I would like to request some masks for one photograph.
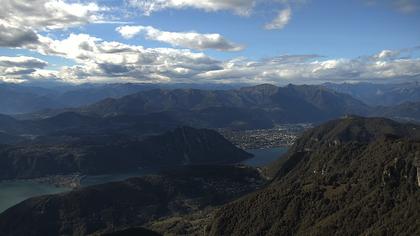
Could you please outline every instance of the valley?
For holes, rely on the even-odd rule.
[[[316,0],[1,0],[0,15],[0,236],[336,236],[420,236],[420,18],[420,0],[354,0],[344,1]]]
[[[317,235],[329,234],[338,229],[335,225],[339,224],[342,233],[354,231],[351,221],[359,225],[358,232],[383,230],[382,222],[396,221],[402,226],[394,226],[391,232],[401,232],[408,229],[415,234],[419,228],[416,222],[420,189],[417,182],[419,157],[420,127],[410,124],[402,124],[382,118],[365,118],[352,116],[329,122],[306,131],[300,136],[288,151],[279,149],[266,150],[262,149],[249,151],[266,160],[264,164],[248,159],[244,163],[261,169],[237,165],[196,165],[164,170],[156,174],[120,181],[84,187],[63,194],[35,197],[24,201],[0,214],[0,231],[13,235],[23,235],[29,233],[22,228],[17,228],[11,218],[17,219],[37,234],[76,234],[105,233],[131,228],[144,227],[158,233],[180,235],[184,234],[201,235],[205,230],[205,235],[239,235],[256,230],[260,232],[271,231],[275,234],[291,234],[304,235],[310,230]],[[365,215],[354,217],[362,209],[360,204],[368,205]],[[394,218],[394,214],[399,216],[406,215],[404,221]],[[58,218],[53,217],[58,212],[66,212]],[[373,212],[377,209],[383,213],[377,216]],[[342,226],[340,222],[348,222],[349,226]],[[80,207],[84,208],[83,214],[79,216]],[[317,226],[306,222],[320,222]],[[301,214],[306,216],[301,219],[295,216]],[[265,219],[263,212],[271,215]],[[268,224],[264,230],[257,228]],[[281,152],[285,153],[283,157],[279,158]]]
[[[316,86],[285,86],[260,85],[230,90],[201,90],[187,89],[165,90],[147,90],[119,98],[109,98],[87,106],[46,110],[15,116],[0,115],[0,195],[4,200],[0,200],[0,231],[10,235],[27,235],[28,231],[19,228],[10,219],[16,219],[38,235],[69,235],[104,234],[127,230],[151,230],[161,234],[184,235],[242,235],[253,230],[241,223],[251,226],[257,221],[256,228],[265,224],[282,225],[280,229],[265,227],[275,234],[304,234],[310,230],[320,234],[329,233],[329,226],[318,231],[305,224],[314,220],[320,222],[337,214],[346,222],[340,211],[352,211],[334,201],[348,194],[356,194],[351,199],[357,199],[358,194],[372,194],[364,186],[377,186],[379,182],[364,179],[358,169],[346,170],[343,165],[364,166],[395,175],[400,163],[393,168],[380,163],[390,163],[389,155],[400,158],[405,167],[397,179],[392,179],[392,184],[403,183],[402,187],[394,190],[400,192],[402,198],[413,199],[418,190],[412,187],[411,179],[416,179],[415,156],[420,128],[414,124],[399,123],[382,118],[371,118],[347,114],[381,115],[385,113],[399,121],[404,117],[418,118],[417,111],[402,104],[391,108],[372,108],[348,96]],[[274,219],[260,219],[258,212],[273,208],[283,209],[272,213]],[[392,204],[408,209],[406,205],[394,200],[383,212],[394,211]],[[313,215],[308,209],[327,209],[325,216]],[[297,209],[281,208],[288,198]],[[368,158],[363,165],[358,160],[371,157],[384,159],[376,163]],[[302,224],[295,214],[310,214]],[[254,217],[255,222],[248,222],[240,216]],[[391,154],[381,157],[382,150],[388,150]],[[255,198],[262,199],[263,203],[254,204]],[[390,194],[379,189],[377,194]],[[233,220],[225,224],[225,217]],[[263,200],[267,197],[279,200]],[[408,159],[401,159],[405,154]]]

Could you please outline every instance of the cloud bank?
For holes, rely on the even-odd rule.
[[[61,40],[55,40],[45,37],[39,37],[40,44],[29,49],[47,55],[61,56],[76,61],[78,65],[65,67],[57,71],[48,73],[55,80],[59,79],[68,82],[76,83],[91,82],[134,82],[177,83],[183,82],[194,83],[209,83],[213,82],[234,83],[273,83],[277,84],[296,83],[351,82],[364,82],[368,81],[385,82],[397,79],[420,79],[420,59],[409,57],[410,50],[404,49],[400,51],[384,50],[373,55],[351,59],[346,58],[326,59],[317,55],[286,55],[258,60],[252,60],[245,58],[236,58],[224,61],[212,58],[203,53],[198,53],[185,49],[163,48],[148,48],[111,41],[107,41],[85,34],[71,34],[68,38]]]

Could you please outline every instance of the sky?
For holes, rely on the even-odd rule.
[[[8,83],[54,84],[59,83],[121,83],[130,82],[153,83],[230,83],[317,84],[327,82],[367,82],[388,83],[407,82],[420,80],[420,0],[193,0],[89,0],[85,1],[65,0],[2,0],[0,11],[0,81]]]

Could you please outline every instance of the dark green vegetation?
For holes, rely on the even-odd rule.
[[[226,205],[215,216],[209,231],[209,235],[420,235],[420,229],[420,151],[420,126],[400,124],[386,119],[349,117],[341,120],[333,121],[305,133],[291,149],[285,161],[273,165],[270,170],[273,175],[273,181],[265,188]]]
[[[218,164],[237,163],[252,156],[236,147],[215,131],[207,130],[201,130],[184,127],[158,135],[140,138],[129,136],[113,135],[95,136],[84,136],[76,138],[71,138],[54,142],[53,137],[48,137],[38,142],[13,146],[5,145],[0,146],[0,179],[32,178],[50,175],[78,173],[85,174],[97,174],[112,173],[136,170],[141,167],[160,167],[186,165],[207,164],[207,163]]]
[[[227,166],[196,166],[194,167],[187,167],[163,173],[159,176],[150,176],[130,179],[123,182],[117,182],[83,188],[69,193],[38,197],[27,200],[7,210],[0,215],[0,232],[4,235],[24,236],[37,235],[85,235],[95,233],[109,233],[135,227],[139,227],[155,220],[161,220],[167,217],[181,216],[225,203],[254,190],[264,183],[257,171],[251,168]],[[180,228],[177,234],[186,235]],[[120,232],[114,235],[125,235]]]
[[[29,199],[0,214],[0,231],[5,235],[79,235],[109,233],[149,232],[146,228],[162,234],[181,235],[239,235],[420,235],[420,126],[399,123],[381,118],[363,118],[355,116],[329,122],[306,132],[289,151],[284,158],[268,167],[266,171],[272,178],[267,184],[256,169],[230,166],[188,166],[164,172],[156,176],[149,176],[84,188],[63,194],[45,196]],[[186,131],[183,129],[154,138],[161,140],[154,149],[174,142],[177,133]],[[177,143],[173,146],[195,146],[203,143],[200,134],[189,140],[200,140],[191,145]],[[184,156],[179,156],[182,161]]]
[[[144,228],[139,227],[137,228],[131,228],[119,231],[112,233],[107,234],[103,234],[103,236],[142,236],[158,236],[162,235]]]
[[[269,128],[282,123],[313,122],[317,123],[351,114],[386,116],[403,120],[419,120],[419,103],[405,103],[391,107],[371,107],[349,96],[318,86],[285,86],[260,85],[235,90],[159,89],[142,91],[123,97],[123,92],[94,104],[76,108],[62,108],[42,111],[13,117],[0,115],[0,179],[31,178],[44,176],[80,173],[90,175],[131,171],[145,167],[189,166],[185,170],[80,189],[69,193],[30,199],[12,208],[0,215],[0,234],[13,235],[42,235],[104,233],[118,231],[125,233],[147,228],[157,232],[181,235],[202,233],[206,229],[210,235],[296,235],[419,234],[419,196],[420,146],[420,126],[401,124],[385,119],[352,117],[330,122],[304,134],[285,157],[263,171],[273,179],[265,188],[224,206],[216,213],[216,208],[258,188],[263,182],[255,170],[226,166],[196,166],[207,164],[233,164],[250,157],[247,153],[237,148],[215,131],[185,127],[245,129]],[[73,95],[83,97],[84,92]]]

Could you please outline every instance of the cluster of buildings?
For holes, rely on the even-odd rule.
[[[224,129],[218,130],[224,137],[239,147],[243,149],[262,149],[293,145],[299,135],[307,129],[313,126],[310,124],[286,124],[284,125],[279,125],[274,128],[270,129],[243,130],[232,130]]]

